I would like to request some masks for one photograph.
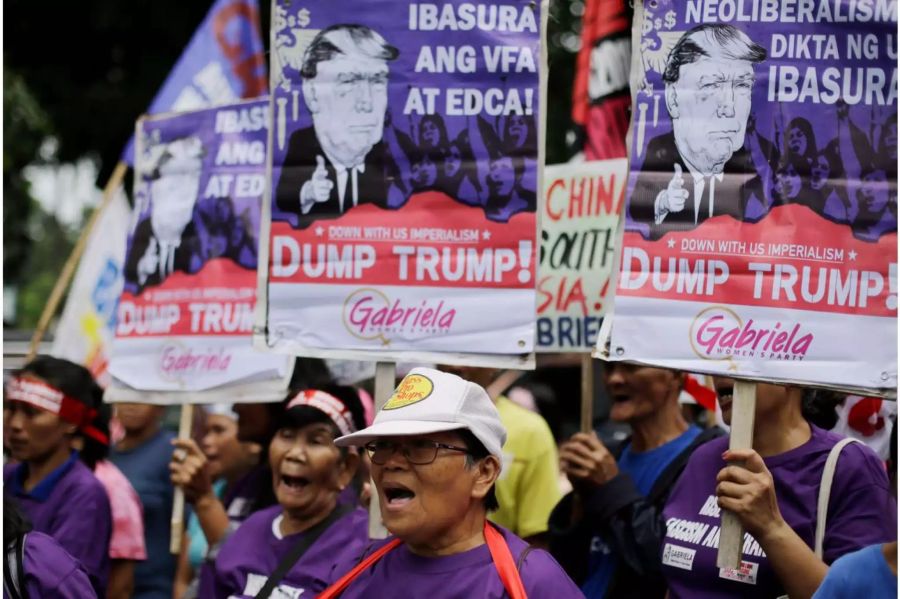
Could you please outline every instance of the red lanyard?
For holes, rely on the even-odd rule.
[[[510,599],[528,599],[526,594],[519,573],[508,546],[500,532],[486,521],[484,529],[484,536],[495,567]],[[317,599],[336,599],[360,574],[382,558],[386,554],[402,543],[400,539],[395,538],[367,557],[334,584],[317,596]]]

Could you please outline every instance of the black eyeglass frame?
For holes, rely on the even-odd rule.
[[[427,461],[413,461],[410,454],[411,448],[410,444],[384,441],[371,441],[364,446],[373,464],[380,465],[384,465],[390,457],[400,450],[403,456],[410,464],[417,465],[427,465],[432,463],[437,459],[439,449],[445,449],[460,452],[471,455],[471,451],[469,448],[451,445],[439,442],[419,440],[418,442],[425,444],[419,447],[430,447],[433,451],[431,459]],[[383,461],[376,461],[375,457],[375,451],[389,449],[383,445],[389,445],[391,450]],[[375,446],[381,444],[381,449]]]

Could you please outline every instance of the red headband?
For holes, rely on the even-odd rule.
[[[53,414],[65,421],[76,425],[81,432],[99,442],[108,445],[109,441],[107,436],[92,424],[97,412],[82,402],[45,383],[20,377],[13,377],[6,387],[6,400],[21,401]]]
[[[335,397],[322,391],[316,390],[304,390],[299,393],[287,403],[285,410],[304,405],[312,407],[326,414],[334,423],[342,435],[348,435],[353,433],[355,429],[350,412],[342,401]]]

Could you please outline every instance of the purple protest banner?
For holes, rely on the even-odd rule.
[[[544,77],[541,36],[544,7],[536,1],[510,0],[498,3],[318,0],[298,6],[279,1],[273,4],[271,224],[266,317],[266,345],[277,350],[327,357],[404,357],[404,352],[430,352],[439,355],[486,354],[501,362],[521,365],[533,352],[537,218],[536,210],[543,150],[541,83]]]
[[[119,302],[116,335],[109,370],[117,386],[149,391],[180,391],[194,394],[190,399],[171,393],[159,393],[160,402],[204,401],[199,392],[258,380],[257,386],[243,400],[274,401],[282,390],[273,393],[262,383],[280,378],[288,371],[285,357],[258,353],[252,346],[253,313],[256,302],[256,279],[260,209],[265,186],[268,98],[196,111],[146,117],[138,121],[135,190],[135,221],[129,236],[124,268],[125,286]]]
[[[747,379],[792,382],[893,394],[897,380],[897,51],[895,2],[720,2],[713,0],[658,0],[643,3],[640,22],[636,15],[632,85],[634,105],[630,144],[630,171],[621,266],[608,349],[610,358]],[[602,333],[599,349],[605,352],[607,339]]]

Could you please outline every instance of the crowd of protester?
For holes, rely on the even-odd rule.
[[[283,402],[270,404],[219,403],[195,408],[198,423],[191,438],[179,439],[165,424],[166,407],[146,404],[104,404],[102,391],[85,367],[40,355],[4,382],[4,597],[139,598],[429,597],[634,598],[753,597],[896,597],[896,431],[887,463],[864,443],[848,442],[832,431],[841,398],[832,393],[758,383],[752,450],[727,450],[734,380],[713,378],[719,411],[683,409],[686,373],[622,363],[603,363],[602,394],[609,402],[609,421],[631,432],[615,441],[599,429],[571,434],[563,423],[580,401],[511,371],[455,366],[413,368],[398,384],[398,390],[377,413],[367,389],[336,384],[323,361],[300,359]],[[721,510],[733,511],[746,531],[741,568],[721,570],[716,563]],[[182,490],[188,507],[178,555],[170,552],[174,489]],[[377,497],[387,539],[370,539],[370,498]]]

